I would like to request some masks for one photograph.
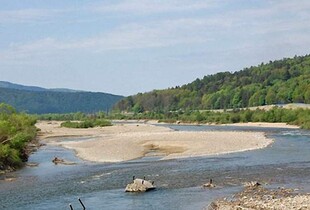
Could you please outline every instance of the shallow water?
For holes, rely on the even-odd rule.
[[[82,209],[78,201],[79,196],[88,209],[204,209],[212,200],[225,196],[229,196],[242,189],[242,182],[257,180],[271,187],[280,186],[297,188],[301,191],[310,191],[310,132],[292,129],[240,127],[228,126],[188,126],[174,125],[170,128],[178,130],[192,130],[196,131],[215,130],[264,131],[267,135],[275,140],[274,144],[264,149],[238,153],[205,157],[161,161],[156,158],[151,157],[115,164],[100,164],[87,162],[77,159],[72,151],[57,147],[45,146],[31,156],[29,162],[39,162],[39,167],[28,167],[8,175],[16,177],[17,181],[9,182],[0,181],[0,209],[69,209],[69,202],[73,205],[74,209]],[[140,177],[144,176],[148,179],[154,180],[158,190],[143,194],[124,193],[124,189],[127,183],[131,182],[133,175]],[[76,165],[54,165],[51,161],[55,155],[77,163]],[[214,189],[202,189],[201,185],[207,182],[211,177],[218,187]]]

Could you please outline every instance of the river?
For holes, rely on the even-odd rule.
[[[233,126],[199,126],[165,125],[177,130],[204,131],[209,130],[264,131],[268,137],[275,139],[274,143],[266,148],[252,151],[205,157],[170,160],[159,160],[159,158],[150,157],[121,163],[115,163],[101,164],[84,161],[76,158],[73,151],[53,146],[43,146],[37,152],[30,156],[29,161],[39,163],[38,167],[25,167],[20,170],[6,175],[17,179],[11,182],[3,181],[3,175],[0,179],[0,209],[20,210],[29,209],[52,210],[69,209],[70,202],[74,209],[82,209],[77,198],[81,198],[88,210],[109,209],[139,210],[150,209],[177,209],[186,210],[191,209],[196,210],[205,208],[215,199],[232,195],[241,190],[244,182],[256,180],[271,188],[278,187],[285,187],[297,189],[301,192],[310,192],[310,132],[298,129],[241,127]],[[133,176],[154,180],[157,187],[155,191],[144,193],[124,193],[125,185],[131,182]],[[55,155],[78,164],[75,165],[54,165],[51,161]],[[205,189],[200,186],[207,181],[212,178],[217,187],[212,189]],[[68,141],[78,139],[73,137],[64,139]],[[82,141],[86,138],[78,138]]]

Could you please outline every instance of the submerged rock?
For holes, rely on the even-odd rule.
[[[31,162],[27,162],[25,165],[28,167],[36,167],[40,164],[39,163]]]
[[[252,182],[247,182],[243,185],[246,187],[257,187],[261,185],[259,182],[255,181],[250,181]]]
[[[153,182],[149,180],[149,181],[142,179],[141,179],[138,178],[133,180],[133,183],[128,184],[126,187],[125,192],[146,192],[152,190],[154,190],[156,188],[153,184],[155,183]]]
[[[58,164],[69,165],[74,165],[77,163],[67,161],[63,159],[56,157],[51,161],[56,165]]]
[[[11,182],[15,181],[18,179],[16,177],[12,176],[7,176],[3,177],[0,177],[0,181]]]
[[[64,161],[65,160],[57,157],[56,157],[51,161],[55,164],[63,163]]]

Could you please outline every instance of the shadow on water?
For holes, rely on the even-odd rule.
[[[81,207],[76,198],[81,197],[88,209],[197,209],[204,209],[213,199],[231,195],[241,189],[244,182],[255,180],[273,186],[280,186],[298,188],[302,191],[310,191],[310,154],[308,150],[310,143],[310,136],[308,131],[288,129],[247,128],[230,126],[170,126],[175,130],[192,130],[196,131],[215,130],[262,131],[269,137],[275,139],[275,143],[267,148],[253,151],[206,157],[170,160],[159,160],[153,157],[149,157],[116,164],[100,164],[83,161],[76,158],[73,151],[51,146],[43,147],[30,157],[30,162],[39,162],[39,167],[27,167],[9,175],[17,177],[16,181],[10,182],[0,181],[0,209],[69,209],[68,203],[72,203],[76,210]],[[158,190],[146,194],[124,193],[124,189],[127,183],[131,182],[133,174],[134,176],[154,180]],[[78,164],[75,165],[54,165],[51,161],[54,156],[58,156]],[[205,189],[200,186],[207,182],[211,177],[217,186],[213,189]]]

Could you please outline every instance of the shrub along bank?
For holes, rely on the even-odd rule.
[[[36,126],[35,128],[36,119],[35,117],[22,113],[17,113],[15,109],[7,104],[1,103],[0,106],[0,171],[11,170],[18,168],[22,166],[24,162],[28,160],[28,153],[26,147],[29,142],[35,139],[37,131]]]
[[[91,119],[93,120],[88,120],[77,122],[68,121],[61,123],[61,127],[74,128],[86,128],[99,127],[112,126],[112,124],[109,120],[103,119]]]

